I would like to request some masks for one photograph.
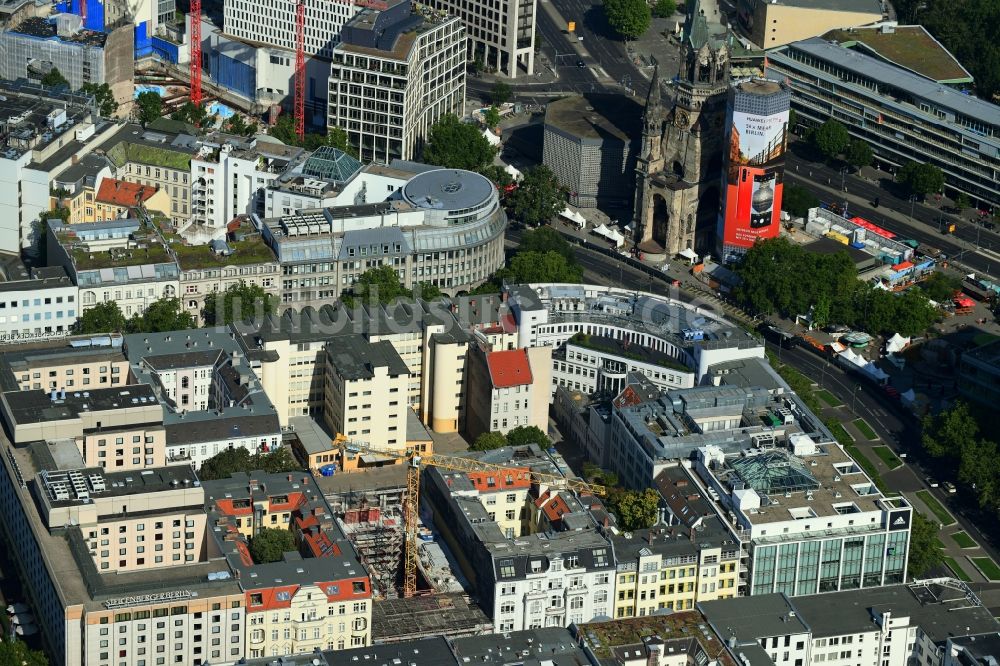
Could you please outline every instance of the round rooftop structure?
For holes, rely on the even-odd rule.
[[[403,198],[415,207],[446,212],[450,214],[474,211],[494,204],[498,197],[492,182],[484,176],[471,171],[450,169],[436,169],[418,174],[407,182],[402,191]]]

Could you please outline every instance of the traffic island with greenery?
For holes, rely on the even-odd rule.
[[[961,548],[974,548],[979,545],[964,531],[961,530],[950,535],[950,538]]]
[[[956,479],[962,488],[974,495],[981,509],[995,517],[1000,504],[1000,454],[997,443],[988,437],[995,429],[993,414],[985,409],[974,413],[964,401],[958,401],[949,409],[934,416],[928,414],[923,423],[922,447],[941,469],[944,475]]]
[[[1000,581],[1000,567],[989,557],[971,557],[970,560],[973,564],[986,579],[990,581]]]
[[[626,40],[634,40],[642,36],[650,26],[651,20],[651,9],[646,0],[604,0],[603,4],[605,15],[609,25],[621,37]]]
[[[916,495],[928,508],[935,516],[941,525],[946,526],[954,524],[956,521],[940,502],[927,490],[918,490]]]
[[[942,556],[942,561],[953,574],[959,579],[965,582],[971,582],[972,578],[968,575],[958,562],[957,560],[950,556]]]
[[[869,440],[875,440],[879,438],[870,425],[862,418],[858,418],[853,421],[854,426]]]
[[[889,447],[885,446],[875,446],[872,449],[875,454],[888,466],[890,470],[894,470],[902,465],[902,461],[895,455]]]
[[[843,405],[842,402],[826,389],[820,389],[816,391],[817,396],[827,405],[831,407],[838,407]]]
[[[920,335],[942,316],[919,289],[911,289],[898,295],[858,280],[856,267],[845,251],[831,254],[816,254],[780,237],[757,242],[746,254],[744,260],[734,269],[741,282],[734,292],[734,297],[745,311],[760,315],[778,314],[789,319],[811,311],[814,325],[842,324],[874,334],[891,334],[897,332],[905,336]]]
[[[227,449],[206,460],[199,469],[198,475],[201,480],[213,480],[229,478],[233,473],[240,472],[248,473],[258,470],[268,473],[283,473],[303,470],[303,466],[295,459],[289,447],[283,446],[269,452],[251,453],[248,449],[241,447]]]

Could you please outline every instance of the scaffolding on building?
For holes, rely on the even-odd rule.
[[[376,594],[383,599],[393,599],[398,597],[398,583],[402,562],[405,537],[402,512],[403,488],[370,491],[354,491],[340,495],[327,496],[343,531],[356,550],[360,559],[368,569]]]

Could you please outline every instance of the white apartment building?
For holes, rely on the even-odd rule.
[[[534,74],[534,53],[537,0],[502,0],[495,2],[488,0],[431,0],[428,4],[434,8],[460,18],[466,27],[470,60],[478,53],[486,66],[509,78]]]
[[[364,442],[375,448],[398,449],[406,445],[407,433],[409,370],[389,341],[369,343],[362,336],[350,334],[334,337],[326,345],[328,379],[326,388],[324,418],[332,432],[343,434],[353,441]]]
[[[465,97],[466,48],[465,29],[459,19],[404,0],[384,10],[366,9],[351,19],[343,28],[340,44],[335,48],[329,81],[328,126],[344,129],[362,160],[388,164],[394,159],[410,160],[418,154],[432,124],[445,114],[462,115]]]
[[[240,215],[260,214],[264,212],[264,192],[292,162],[300,160],[303,149],[274,142],[246,139],[215,134],[203,140],[196,156],[191,161],[191,211],[190,224],[181,228],[180,234],[193,243],[206,243],[211,240],[225,238],[228,224]]]
[[[546,432],[548,417],[548,400],[551,366],[551,347],[535,347],[493,351],[481,344],[475,343],[469,347],[465,436],[471,441],[485,432],[507,432],[519,426],[534,426]]]
[[[21,340],[64,336],[69,334],[78,318],[77,288],[70,279],[63,268],[58,266],[38,268],[29,271],[16,262],[7,268],[7,281],[0,283],[0,343]]]
[[[635,345],[608,337],[579,333],[568,340],[562,348],[552,355],[552,391],[561,386],[590,395],[599,392],[606,395],[616,395],[624,389],[630,372],[641,372],[652,384],[663,390],[694,387],[695,381],[694,372],[665,353],[640,345]]]

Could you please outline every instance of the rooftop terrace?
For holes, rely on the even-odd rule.
[[[664,641],[696,638],[711,656],[719,662],[720,666],[737,666],[735,661],[723,648],[723,644],[699,612],[690,611],[673,613],[668,615],[583,624],[578,629],[578,636],[588,644],[599,659],[611,659],[613,647],[640,644],[649,638],[656,637]]]

